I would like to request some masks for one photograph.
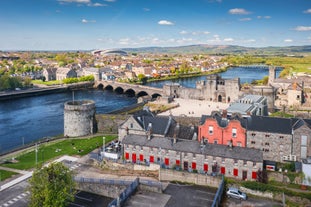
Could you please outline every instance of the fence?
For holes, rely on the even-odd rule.
[[[124,204],[127,199],[134,193],[137,188],[139,184],[139,178],[136,178],[124,191],[120,194],[118,198],[114,199],[113,201],[108,204],[108,207],[113,207],[122,206],[122,204]]]
[[[220,183],[213,202],[212,207],[218,207],[220,204],[224,190],[225,185],[224,178],[222,175],[222,179]]]

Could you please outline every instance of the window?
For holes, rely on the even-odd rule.
[[[269,143],[267,142],[264,144],[267,146],[269,146]]]
[[[234,165],[238,165],[238,160],[236,159],[234,159]]]
[[[256,167],[256,162],[253,162],[253,167]]]
[[[256,142],[255,141],[251,141],[251,144],[255,144]]]
[[[266,138],[270,137],[270,135],[266,134],[265,136]]]
[[[237,137],[237,129],[236,128],[232,128],[232,137]]]
[[[133,128],[133,123],[131,123],[130,126],[130,128]]]
[[[253,133],[252,132],[251,136],[255,136],[257,134]]]
[[[278,137],[282,139],[285,137],[283,136]]]
[[[242,143],[241,142],[237,142],[237,146],[242,147]]]
[[[247,161],[245,160],[243,160],[244,167],[245,166],[247,165]]]
[[[209,126],[209,133],[210,135],[213,134],[213,126]]]
[[[218,144],[218,140],[214,140],[214,144]]]
[[[225,163],[225,158],[222,158],[222,163]]]

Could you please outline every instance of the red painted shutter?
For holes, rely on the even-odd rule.
[[[128,160],[129,158],[129,153],[127,151],[125,154],[125,159]]]
[[[176,160],[176,165],[179,166],[180,164],[180,160]]]
[[[207,172],[208,170],[208,164],[204,164],[204,171]]]
[[[221,167],[221,174],[225,174],[225,167]]]
[[[238,176],[238,169],[234,169],[233,171],[233,175],[236,176]]]
[[[144,157],[141,153],[139,157],[141,162],[142,161],[144,160]]]

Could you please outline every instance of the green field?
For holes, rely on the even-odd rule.
[[[100,147],[103,143],[103,136],[97,136],[97,137],[82,139],[70,139],[62,141],[55,143],[45,143],[38,146],[38,151],[39,152],[35,153],[35,147],[32,150],[15,157],[14,159],[11,159],[0,166],[3,166],[23,170],[27,170],[36,167],[36,159],[38,167],[39,166],[46,162],[58,157],[65,155],[77,156],[81,156],[85,155],[89,153],[95,149]],[[117,138],[117,135],[107,135],[105,141],[107,143]],[[37,159],[35,158],[37,153]]]
[[[0,170],[0,181],[2,181],[12,177],[12,176],[17,174],[18,173],[2,170]]]

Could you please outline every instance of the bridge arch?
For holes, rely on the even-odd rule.
[[[107,86],[103,88],[106,90],[113,91],[113,86],[109,85],[108,84]]]
[[[152,99],[155,99],[162,96],[163,95],[157,94],[159,93],[154,93],[153,95],[152,93],[152,97],[151,95]]]
[[[104,89],[104,85],[100,83],[100,84],[97,85],[97,89],[102,90]]]
[[[123,93],[126,94],[131,97],[134,97],[136,95],[134,90],[130,88],[128,89]]]
[[[138,97],[136,98],[149,95],[148,93],[144,91],[139,91],[141,92],[138,92],[136,96]]]
[[[117,87],[117,89],[116,87],[114,91],[119,94],[123,94],[124,93],[124,89],[121,87]]]

